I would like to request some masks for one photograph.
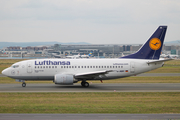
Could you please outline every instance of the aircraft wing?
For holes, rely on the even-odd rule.
[[[78,79],[88,79],[86,78],[90,79],[97,78],[100,77],[98,78],[102,77],[105,77],[105,73],[106,74],[110,72],[112,72],[112,70],[105,70],[101,71],[96,71],[92,72],[80,73],[74,75],[75,78]]]
[[[172,60],[174,59],[163,59],[161,60],[149,61],[148,60],[147,64],[156,63],[168,61]]]

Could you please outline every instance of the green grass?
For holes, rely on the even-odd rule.
[[[9,67],[13,64],[17,62],[22,61],[22,59],[0,59],[0,72],[2,72],[2,70],[3,70],[8,67]]]
[[[146,73],[180,73],[180,66],[168,66],[166,65],[162,67],[148,72]]]
[[[153,93],[155,92],[150,93],[146,92],[142,93],[118,93],[114,92],[112,93],[0,93],[0,113],[180,113],[180,93],[178,92],[163,92]]]
[[[177,60],[166,61],[165,64],[167,66],[179,66],[180,68],[180,60],[177,59]]]
[[[180,83],[180,76],[168,76],[162,77],[164,76],[155,77],[157,76],[149,77],[140,77],[136,76],[134,77],[129,77],[116,79],[110,80],[104,80],[103,83]],[[5,84],[9,83],[7,84],[12,83],[10,84],[16,83],[23,84],[19,82],[14,81],[16,80],[11,78],[5,77],[0,77],[0,84]],[[26,81],[27,85],[29,83],[50,83],[54,84],[53,81]],[[91,83],[102,83],[99,80],[97,81],[88,81],[89,83],[93,82]]]

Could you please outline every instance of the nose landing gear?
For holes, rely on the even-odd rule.
[[[22,87],[26,87],[26,85],[25,80],[21,80],[17,79],[14,81],[18,82],[22,82]]]
[[[24,81],[22,84],[22,87],[26,87],[26,83]]]

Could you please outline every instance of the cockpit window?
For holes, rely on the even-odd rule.
[[[12,65],[13,68],[18,68],[20,66],[18,65]]]

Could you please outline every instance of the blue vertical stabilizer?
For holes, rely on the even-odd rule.
[[[165,36],[167,28],[167,26],[159,26],[157,30],[154,33],[142,47],[135,53],[127,56],[121,57],[122,58],[140,59],[159,59],[161,52]]]

